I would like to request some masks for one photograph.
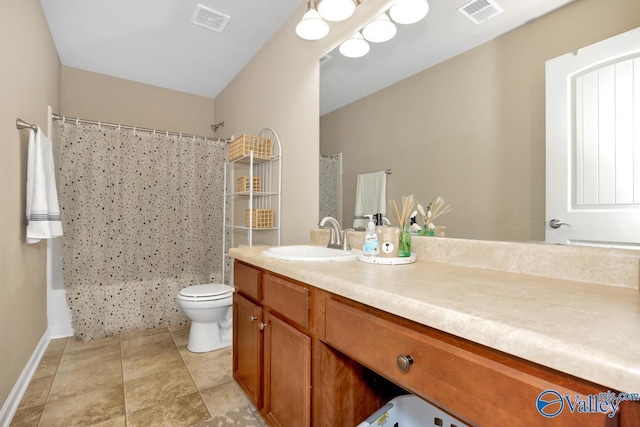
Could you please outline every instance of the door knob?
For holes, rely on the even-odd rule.
[[[569,226],[570,228],[570,224],[562,222],[560,221],[562,220],[556,219],[554,218],[549,221],[549,226],[554,229],[560,228],[563,225]]]
[[[254,315],[250,316],[249,321],[252,322],[253,322],[259,318],[256,316],[252,316]]]
[[[413,358],[409,355],[402,355],[402,354],[397,357],[397,364],[400,369],[404,372],[408,372],[410,367],[413,363]]]
[[[262,331],[268,326],[269,326],[269,323],[260,322],[259,324],[259,328],[261,332]]]

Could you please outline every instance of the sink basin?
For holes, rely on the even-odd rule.
[[[346,251],[338,249],[334,249],[321,246],[303,245],[293,245],[291,246],[284,246],[272,247],[263,251],[262,254],[268,257],[284,260],[295,261],[314,261],[318,262],[345,261],[357,259],[358,255],[358,251]]]

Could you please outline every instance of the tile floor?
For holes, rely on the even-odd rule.
[[[135,331],[86,343],[72,338],[51,341],[15,415],[11,426],[53,427],[58,426],[98,426],[103,427],[168,426],[172,427],[187,426],[207,427],[222,426],[262,427],[266,425],[232,378],[231,348],[200,354],[189,352],[186,347],[189,329],[183,326]]]

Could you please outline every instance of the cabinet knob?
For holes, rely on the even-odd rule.
[[[397,364],[401,371],[405,372],[409,372],[410,367],[413,363],[413,358],[409,355],[402,355],[402,354],[397,357]]]
[[[258,317],[257,316],[253,316],[253,315],[249,317],[249,321],[251,322],[255,322],[253,321],[257,320]]]
[[[259,328],[262,332],[268,325],[269,327],[269,323],[260,322],[259,324]]]

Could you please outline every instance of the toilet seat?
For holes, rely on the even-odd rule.
[[[211,301],[229,298],[233,293],[233,287],[219,283],[214,284],[203,284],[190,286],[180,290],[177,298],[188,301]]]

